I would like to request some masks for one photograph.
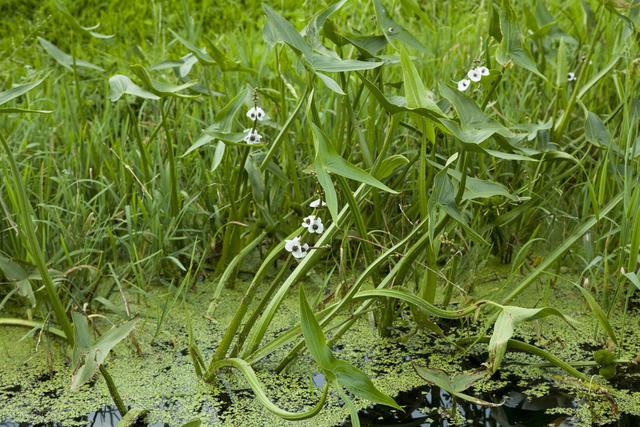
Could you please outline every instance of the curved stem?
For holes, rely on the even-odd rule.
[[[328,391],[328,384],[326,383],[323,389],[321,398],[317,404],[307,411],[298,413],[286,411],[280,408],[269,399],[263,390],[263,386],[258,379],[254,371],[249,363],[242,359],[236,358],[230,358],[217,361],[211,365],[204,378],[208,381],[212,380],[216,371],[221,368],[226,367],[232,367],[240,371],[247,381],[255,394],[255,398],[259,400],[265,407],[269,411],[282,418],[289,420],[302,420],[310,418],[316,415],[321,410],[325,403]]]
[[[66,340],[66,336],[63,330],[53,327],[48,327],[45,322],[33,321],[16,318],[0,318],[0,325],[13,326],[19,326],[40,329],[46,332]]]

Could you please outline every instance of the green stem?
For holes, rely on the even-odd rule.
[[[107,385],[108,389],[113,401],[121,415],[124,416],[128,411],[128,409],[124,403],[120,395],[110,374],[105,366],[101,364],[99,369]]]
[[[12,175],[15,183],[18,188],[16,192],[19,206],[18,216],[21,220],[23,232],[26,237],[25,245],[39,272],[49,300],[55,315],[57,322],[60,324],[68,342],[72,347],[74,342],[73,328],[68,318],[62,302],[58,294],[44,259],[44,254],[39,244],[35,233],[36,225],[33,220],[34,213],[28,199],[24,185],[16,163],[12,153],[4,136],[0,134],[0,141],[7,155]]]
[[[177,187],[177,172],[174,151],[173,136],[168,127],[167,115],[165,111],[165,102],[161,98],[160,106],[162,126],[165,133],[167,144],[167,153],[169,165],[170,181],[170,212],[172,217],[176,217],[178,215],[179,207],[179,201]]]

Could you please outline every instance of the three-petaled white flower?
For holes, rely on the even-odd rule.
[[[478,82],[481,80],[482,76],[478,68],[474,68],[470,70],[469,70],[467,74],[467,76],[470,80],[474,82]]]
[[[308,205],[312,208],[317,208],[322,206],[322,207],[326,206],[326,202],[320,199],[317,199],[313,201]]]
[[[250,109],[249,109],[247,113],[247,117],[253,121],[262,121],[266,116],[266,112],[265,114],[264,110],[260,107],[255,106]]]
[[[285,240],[285,249],[292,254],[295,258],[299,259],[304,258],[307,254],[310,246],[306,243],[301,243],[300,237],[295,237],[290,240]]]
[[[324,230],[324,226],[320,217],[314,215],[310,215],[303,219],[302,226],[307,229],[309,233],[313,233],[322,234]]]
[[[485,66],[480,66],[475,69],[480,73],[481,76],[489,76],[490,74],[490,73],[489,69]]]
[[[262,135],[259,134],[256,129],[245,129],[245,131],[243,131],[247,134],[245,135],[244,140],[247,144],[259,144],[261,143]]]
[[[568,72],[567,75],[567,80],[570,82],[575,81],[577,79],[575,73],[573,72]]]
[[[468,79],[463,79],[459,81],[457,85],[458,90],[462,92],[467,90],[470,85],[471,81]]]

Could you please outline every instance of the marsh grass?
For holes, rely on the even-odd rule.
[[[289,353],[277,364],[280,371],[317,340],[336,343],[360,316],[371,314],[378,332],[385,336],[409,304],[416,327],[442,334],[441,320],[480,316],[487,336],[452,344],[459,352],[472,342],[488,342],[490,372],[497,371],[508,348],[535,353],[583,381],[582,373],[543,349],[514,341],[518,323],[558,313],[544,297],[521,308],[508,305],[533,284],[544,280],[550,288],[565,268],[578,280],[576,292],[600,327],[600,345],[621,353],[625,342],[607,322],[612,310],[622,309],[629,317],[640,251],[637,26],[639,6],[632,2],[527,1],[431,2],[340,1],[334,4],[281,2],[272,5],[217,3],[198,6],[187,0],[175,3],[110,3],[101,8],[79,8],[50,1],[31,8],[17,3],[3,20],[0,68],[0,137],[3,143],[0,236],[1,308],[8,313],[0,323],[46,328],[51,315],[74,351],[84,355],[95,338],[85,335],[83,348],[76,341],[78,312],[132,322],[126,298],[147,299],[157,306],[155,338],[172,310],[197,286],[215,287],[207,312],[193,316],[212,316],[253,258],[246,294],[212,355],[189,343],[197,376],[216,382],[218,368],[232,366],[244,374],[267,409],[290,418],[303,417],[276,408],[253,378],[260,361],[285,345]],[[283,301],[296,286],[305,287],[311,306],[301,294],[307,315],[276,337],[267,333]],[[511,265],[498,294],[480,300],[474,292],[476,273],[492,262]],[[320,351],[310,351],[319,367],[335,376],[338,365],[344,382],[331,384],[347,403],[345,380],[372,384],[367,399],[384,401],[371,382],[346,366],[324,363]],[[325,232],[315,237],[299,224],[311,213],[322,219]],[[457,83],[477,66],[487,66],[487,74],[457,91]],[[298,236],[311,247],[294,260],[285,242]],[[258,105],[266,111],[265,121],[249,120],[244,113]],[[117,389],[103,363],[99,367],[117,402]],[[245,142],[245,128],[261,134],[258,145]],[[103,337],[117,334],[93,324]],[[327,206],[308,207],[319,197]],[[128,334],[108,344],[107,352]]]

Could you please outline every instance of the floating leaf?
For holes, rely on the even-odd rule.
[[[481,372],[470,374],[458,374],[451,378],[447,373],[439,369],[434,369],[417,366],[413,366],[420,377],[442,389],[454,397],[462,399],[481,406],[498,407],[504,403],[497,404],[490,402],[462,393],[465,390],[481,379],[488,377],[488,372]]]

